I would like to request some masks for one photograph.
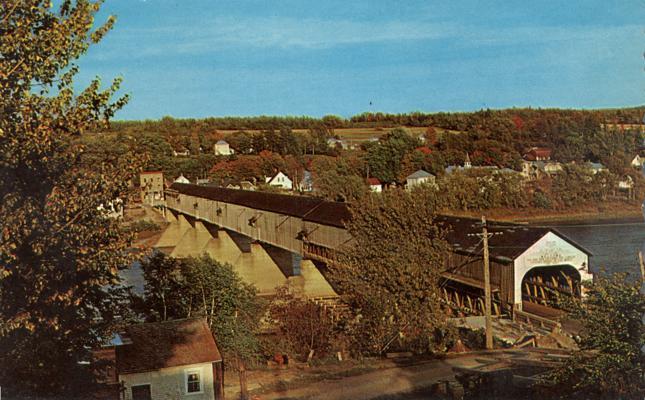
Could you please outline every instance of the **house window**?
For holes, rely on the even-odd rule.
[[[201,370],[191,370],[186,372],[186,393],[198,393],[202,392],[201,377]]]
[[[148,384],[144,385],[139,385],[133,386],[131,387],[132,393],[132,399],[135,400],[152,400],[151,391],[151,386]]]

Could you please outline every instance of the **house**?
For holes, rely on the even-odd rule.
[[[586,164],[591,170],[594,175],[600,172],[604,172],[609,170],[602,164],[600,163],[591,162],[587,162]]]
[[[164,198],[164,180],[162,171],[146,171],[140,173],[140,194],[142,203],[154,206],[163,204]]]
[[[523,156],[524,160],[531,161],[549,161],[551,158],[552,149],[544,147],[531,147]]]
[[[641,169],[645,164],[645,157],[641,157],[640,155],[636,155],[631,162],[631,166],[637,169]]]
[[[184,174],[180,174],[180,176],[173,181],[176,183],[190,183],[190,182],[187,178],[182,175]]]
[[[436,179],[435,176],[429,173],[424,170],[419,170],[406,177],[406,187],[409,189],[413,187],[418,185],[427,183],[434,184]]]
[[[624,191],[629,191],[633,188],[634,182],[632,177],[628,175],[627,174],[624,178],[618,181],[618,186],[619,190]]]
[[[230,183],[226,184],[222,184],[221,187],[224,187],[228,189],[245,190],[250,191],[255,191],[257,188],[255,184],[255,180],[253,180],[253,182],[246,180],[245,180],[238,182],[234,181],[230,181]],[[217,186],[221,186],[219,185],[214,185]]]
[[[173,150],[173,155],[174,157],[178,157],[180,156],[185,157],[190,155],[190,151],[188,149],[184,149],[180,151]]]
[[[286,175],[279,170],[276,175],[270,178],[266,178],[266,182],[268,185],[278,187],[287,190],[293,190],[293,183],[291,179]]]
[[[208,178],[197,178],[196,180],[196,184],[199,185],[205,185],[210,183],[210,179]]]
[[[335,138],[331,138],[327,140],[327,143],[330,148],[337,148],[348,149],[349,147],[348,143],[340,139]]]
[[[382,192],[382,185],[380,181],[376,178],[372,177],[371,178],[367,178],[367,183],[370,188],[371,192],[378,192],[376,193]]]
[[[313,191],[313,179],[312,174],[309,170],[304,170],[303,173],[303,177],[299,184],[298,185],[298,189],[303,192],[309,192]]]
[[[551,176],[563,170],[562,164],[558,162],[550,161],[533,161],[523,160],[522,165],[522,170],[521,174],[528,180],[535,180],[540,178],[544,176]]]
[[[128,326],[107,345],[94,353],[95,365],[103,371],[101,380],[107,389],[101,397],[105,399],[144,400],[216,400],[223,399],[223,374],[222,357],[207,323],[204,318],[194,318],[151,323],[136,324]],[[101,366],[101,361],[110,361]]]
[[[135,325],[129,326],[121,337],[123,344],[115,347],[116,367],[119,381],[123,383],[125,400],[206,399],[210,400],[223,398],[223,375],[222,358],[214,339],[205,319],[197,318]]]
[[[226,156],[234,154],[234,150],[230,148],[229,144],[226,141],[222,140],[217,141],[214,146],[214,151],[215,155],[224,155]]]

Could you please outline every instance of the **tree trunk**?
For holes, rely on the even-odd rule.
[[[240,400],[248,400],[249,398],[246,377],[246,371],[245,366],[243,361],[239,359],[239,357],[238,356],[237,361],[239,374],[240,388]]]

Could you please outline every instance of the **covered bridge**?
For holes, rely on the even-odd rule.
[[[336,250],[352,240],[345,226],[352,216],[347,203],[325,201],[317,198],[176,183],[166,193],[166,211],[206,224],[232,231],[253,241],[264,243],[292,253],[294,260],[303,259],[326,263],[335,262]],[[589,251],[554,229],[495,222],[489,224],[489,231],[495,234],[490,240],[491,279],[496,313],[522,308],[525,303],[549,305],[556,291],[580,296],[580,281],[593,278],[589,271]],[[480,303],[483,292],[483,262],[481,241],[475,234],[482,231],[476,219],[440,216],[435,220],[445,231],[447,240],[453,250],[446,259],[443,285],[447,299],[474,314],[481,310]]]

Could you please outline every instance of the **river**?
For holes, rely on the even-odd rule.
[[[627,272],[636,279],[640,276],[640,272],[638,260],[638,251],[645,253],[645,222],[610,222],[603,223],[568,225],[550,225],[574,241],[591,251],[590,266],[591,271],[595,274],[604,270],[609,273],[618,272]]]

